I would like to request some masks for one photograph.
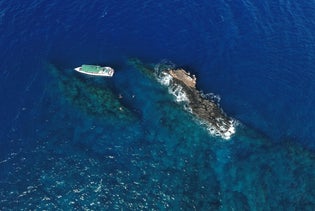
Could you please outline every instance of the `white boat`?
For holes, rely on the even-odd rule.
[[[89,75],[98,76],[108,77],[112,77],[114,73],[114,69],[110,67],[103,67],[96,65],[83,65],[80,67],[73,68],[78,72]]]

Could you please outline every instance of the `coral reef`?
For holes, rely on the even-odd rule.
[[[63,72],[53,65],[49,65],[50,69],[53,76],[57,79],[56,84],[62,95],[66,97],[67,101],[76,106],[86,113],[90,115],[101,117],[112,118],[117,118],[123,120],[134,120],[135,116],[128,108],[121,103],[119,97],[109,88],[105,86],[102,86],[96,83],[93,83],[93,80],[84,80],[84,78],[80,77],[76,74],[74,72],[68,73],[64,71]]]

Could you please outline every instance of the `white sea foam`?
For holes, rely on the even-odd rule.
[[[189,102],[189,100],[186,94],[183,90],[183,88],[179,85],[174,85],[173,87],[169,87],[169,91],[174,97],[175,95],[176,102]]]
[[[175,101],[178,102],[189,102],[188,98],[185,92],[184,91],[182,86],[176,84],[172,84],[172,81],[173,77],[169,74],[165,72],[163,72],[157,77],[159,82],[163,85],[168,87],[169,93],[173,95],[175,97]]]
[[[169,86],[171,84],[172,80],[172,76],[170,74],[162,72],[160,76],[158,76],[158,80],[161,84],[165,86]]]
[[[228,125],[225,123],[222,124],[224,125],[219,126],[220,130],[219,130],[214,126],[208,123],[202,122],[202,124],[205,124],[207,128],[207,131],[213,136],[217,136],[222,138],[226,140],[228,140],[234,135],[236,131],[236,127],[238,124],[236,120],[230,120]]]

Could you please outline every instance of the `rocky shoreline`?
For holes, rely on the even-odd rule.
[[[223,137],[223,138],[228,139],[235,133],[235,121],[231,118],[227,116],[219,106],[218,104],[204,97],[203,93],[196,89],[196,77],[188,72],[182,69],[168,69],[161,71],[159,78],[165,77],[170,79],[167,85],[173,90],[180,90],[186,95],[187,99],[186,103],[188,107],[192,114],[193,114],[204,123],[210,126],[209,127],[211,134]],[[175,95],[179,94],[176,92],[171,92]]]
[[[215,101],[207,98],[203,93],[196,88],[197,81],[196,77],[183,69],[175,68],[175,65],[167,61],[162,61],[161,63],[154,65],[150,64],[146,64],[135,58],[131,58],[133,59],[129,59],[129,63],[135,67],[148,77],[152,79],[157,79],[160,83],[168,88],[170,92],[176,97],[176,101],[180,102],[184,102],[185,106],[201,123],[206,125],[208,130],[212,135],[221,137],[224,139],[230,139],[232,135],[236,133],[235,129],[236,121],[225,114],[225,113]]]

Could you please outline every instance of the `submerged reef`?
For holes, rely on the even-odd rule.
[[[146,64],[143,64],[140,60],[136,59],[132,59],[128,62],[133,65],[137,68],[143,73],[147,75],[151,78],[155,77],[160,83],[168,87],[170,92],[175,96],[177,102],[182,102],[185,104],[185,108],[193,114],[201,123],[206,124],[209,131],[212,135],[220,136],[225,139],[229,139],[235,132],[235,120],[227,116],[217,103],[213,100],[206,97],[201,91],[197,90],[196,85],[197,81],[196,77],[183,69],[177,69],[172,63],[164,61],[154,66]]]
[[[128,108],[121,103],[119,97],[109,88],[103,85],[98,84],[92,80],[85,80],[84,81],[85,77],[77,74],[73,71],[72,72],[62,71],[53,65],[49,65],[50,73],[51,71],[53,77],[57,79],[56,81],[56,85],[61,95],[65,97],[66,101],[67,101],[76,106],[82,111],[87,114],[98,117],[103,117],[116,119],[117,118],[126,121],[130,120],[131,121],[137,117]]]
[[[315,157],[314,152],[300,146],[293,140],[283,139],[276,143],[245,125],[239,127],[231,142],[221,141],[211,136],[195,121],[190,121],[193,115],[182,108],[182,104],[173,101],[172,97],[158,81],[157,72],[151,70],[167,69],[176,70],[171,64],[155,65],[137,63],[137,68],[127,70],[114,80],[106,80],[83,76],[72,71],[53,67],[54,77],[44,88],[45,92],[33,120],[29,120],[17,138],[15,133],[11,135],[13,144],[29,139],[35,142],[27,142],[27,148],[17,149],[0,162],[1,167],[0,204],[1,210],[170,210],[315,210]],[[143,115],[134,122],[117,118],[119,112],[111,107],[98,108],[99,103],[90,100],[95,99],[94,92],[101,89],[99,96],[117,106],[125,105],[129,115],[119,117],[133,117],[131,106],[136,109]],[[121,92],[125,99],[130,95],[130,104],[120,101],[117,93]],[[187,76],[188,87],[194,89],[194,81]],[[35,133],[30,133],[31,125],[36,125]],[[80,93],[74,94],[81,91],[93,96],[87,97]],[[182,72],[176,76],[186,78],[186,74]],[[118,112],[118,114],[112,114],[105,108]],[[96,115],[84,115],[93,111]],[[89,87],[94,91],[82,90]],[[182,96],[175,99],[187,100]],[[78,102],[74,98],[82,98]]]

